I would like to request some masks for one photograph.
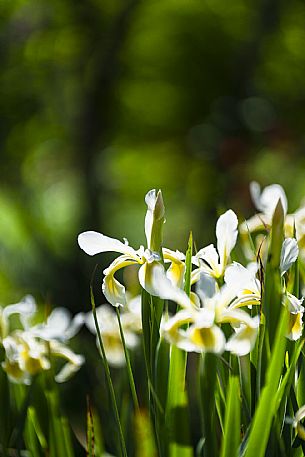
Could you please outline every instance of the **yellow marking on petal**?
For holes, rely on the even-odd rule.
[[[22,378],[24,374],[24,373],[21,369],[18,362],[9,362],[7,359],[2,365],[2,367],[4,370],[8,375],[16,380],[18,380]]]
[[[172,281],[172,283],[182,288],[183,286],[184,275],[185,269],[185,265],[181,258],[185,257],[179,251],[175,252],[165,248],[163,250],[163,256],[165,261],[170,261],[171,263],[170,267],[168,268],[167,273],[168,278]]]
[[[120,256],[117,258],[104,270],[104,274],[107,275],[111,274],[113,275],[119,270],[125,267],[136,264],[140,264],[144,262],[141,261],[132,259],[128,256],[122,255],[124,256]]]
[[[305,429],[299,422],[296,427],[298,435],[304,442],[305,440]]]
[[[185,267],[184,263],[180,262],[172,262],[168,270],[167,271],[167,275],[172,282],[174,284],[178,286],[178,287],[182,287],[184,278]]]
[[[212,329],[213,328],[194,328],[192,332],[191,333],[191,341],[197,346],[203,349],[210,349],[215,347],[216,341],[215,335]]]
[[[295,340],[299,339],[302,333],[302,327],[303,329],[302,320],[302,314],[300,313],[294,314],[290,313],[289,317],[288,330],[288,338],[295,341]]]
[[[244,289],[242,292],[243,295],[249,295],[254,293],[252,290],[248,289]]]
[[[29,374],[33,375],[38,373],[43,370],[44,366],[43,360],[39,358],[34,358],[27,356],[25,362],[25,369]]]

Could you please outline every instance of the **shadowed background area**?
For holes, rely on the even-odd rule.
[[[304,39],[305,5],[299,1],[262,0],[245,2],[240,0],[228,4],[222,0],[161,1],[117,0],[72,2],[68,0],[14,1],[3,0],[1,4],[0,143],[1,150],[0,187],[0,295],[2,304],[13,303],[25,293],[32,293],[40,300],[68,307],[74,312],[89,308],[88,284],[96,259],[89,259],[76,245],[77,234],[83,230],[94,229],[117,238],[126,237],[135,248],[144,242],[144,195],[151,188],[162,188],[167,211],[164,242],[171,248],[185,250],[189,231],[193,231],[198,246],[214,241],[214,225],[218,211],[232,206],[242,219],[253,213],[248,190],[249,181],[256,179],[263,185],[275,182],[284,185],[294,211],[305,192],[304,170],[305,72]],[[104,255],[102,264],[112,257]]]

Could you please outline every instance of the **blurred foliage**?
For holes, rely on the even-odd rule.
[[[0,49],[1,63],[0,86],[0,145],[1,149],[0,188],[0,294],[2,303],[14,302],[26,291],[75,311],[89,307],[88,282],[95,260],[85,258],[76,245],[76,236],[81,230],[94,229],[119,237],[126,236],[135,247],[144,239],[143,222],[145,208],[138,203],[149,188],[159,187],[163,189],[167,210],[166,243],[186,250],[186,232],[191,228],[198,243],[210,241],[212,226],[220,209],[217,202],[238,208],[241,219],[250,213],[248,182],[254,178],[264,185],[275,181],[283,184],[295,209],[305,192],[304,171],[304,73],[305,69],[304,36],[305,4],[297,0],[288,3],[281,0],[236,1],[229,5],[222,0],[165,0],[116,0],[72,2],[68,0],[17,0],[13,2],[2,0],[0,7]]]
[[[115,237],[127,237],[134,248],[144,241],[144,223],[145,205],[138,205],[150,188],[162,188],[166,206],[165,245],[186,251],[188,230],[193,230],[195,243],[200,246],[214,241],[213,230],[217,215],[223,208],[232,207],[238,211],[241,220],[253,213],[248,190],[249,181],[256,179],[263,186],[276,181],[284,186],[294,211],[305,194],[305,133],[304,38],[305,4],[299,0],[237,0],[229,3],[222,0],[85,0],[78,2],[67,0],[0,0],[0,146],[1,156],[0,179],[0,300],[3,304],[13,303],[26,293],[32,293],[40,302],[69,307],[73,312],[89,309],[89,281],[96,259],[88,258],[76,245],[77,234],[84,230],[93,229]],[[70,386],[62,388],[63,399],[74,417],[73,431],[79,436],[84,427],[86,413],[85,396],[90,391],[99,410],[107,417],[107,402],[104,385],[99,389],[100,372],[97,366],[94,340],[82,335],[87,344],[82,346],[88,362]],[[96,292],[97,305],[105,300],[97,283]],[[101,261],[106,265],[110,258],[106,254]],[[122,373],[114,373],[121,383]],[[72,393],[77,391],[78,406]]]

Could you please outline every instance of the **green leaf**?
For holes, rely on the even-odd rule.
[[[192,456],[193,454],[192,448],[190,442],[188,400],[187,393],[185,387],[185,378],[187,354],[183,351],[173,345],[171,349],[170,366],[168,389],[167,408],[166,421],[169,428],[170,438],[169,455],[172,457],[177,457]]]
[[[261,394],[253,420],[245,452],[244,457],[261,457],[265,456],[266,449],[273,419],[277,409],[277,393],[279,386],[280,379],[284,362],[284,358],[286,345],[286,340],[285,335],[287,330],[288,314],[286,309],[282,306],[282,310],[279,323],[277,329],[274,345],[266,375],[266,382],[262,390]]]
[[[156,457],[156,451],[154,443],[154,439],[152,431],[151,423],[148,416],[145,411],[137,410],[135,417],[136,451],[135,453],[136,457]]]
[[[170,457],[189,457],[193,455],[193,451],[190,442],[188,400],[185,383],[186,373],[187,353],[172,345],[170,355],[170,363],[166,412],[166,423],[169,430],[170,441],[169,450]],[[191,274],[192,266],[191,262],[192,256],[192,234],[190,234],[186,256],[186,265],[184,283],[184,290],[189,296],[191,289]]]
[[[10,399],[10,395],[9,384],[6,373],[0,368],[0,400],[1,404],[0,421],[0,442],[2,449],[6,450],[8,446],[10,434],[11,434],[11,427],[12,411]],[[7,413],[9,410],[10,414]]]
[[[282,289],[280,271],[279,269],[281,252],[284,235],[283,231],[284,223],[284,213],[281,200],[279,200],[274,212],[272,220],[272,224],[270,244],[266,269],[264,289],[262,304],[264,313],[265,313],[269,337],[270,346],[272,347],[279,318],[281,312],[282,302]]]
[[[42,449],[45,450],[47,449],[47,440],[44,433],[41,425],[38,418],[35,408],[32,405],[28,410],[28,422],[32,424],[32,426],[37,436],[37,438]]]
[[[156,361],[156,383],[155,387],[156,391],[156,397],[155,399],[158,403],[158,407],[156,411],[157,421],[156,423],[157,427],[156,433],[158,434],[158,438],[160,442],[161,452],[162,455],[167,455],[168,445],[168,431],[165,416],[165,406],[167,403],[168,387],[169,367],[170,345],[162,337],[157,348]]]
[[[49,418],[50,422],[49,427],[49,453],[50,457],[73,457],[74,455],[73,447],[71,439],[71,435],[69,425],[66,417],[61,414],[60,408],[60,404],[58,394],[55,387],[46,392],[49,410]]]
[[[226,411],[225,418],[224,433],[221,450],[221,457],[234,457],[238,455],[238,450],[240,442],[240,395],[239,380],[237,376],[230,376],[226,402]]]
[[[218,455],[218,451],[217,438],[216,440],[218,426],[216,405],[217,373],[217,355],[210,353],[206,353],[201,355],[200,378],[201,402],[201,409],[203,421],[203,432],[205,440],[204,445],[204,455],[209,456],[214,456]]]
[[[299,340],[297,345],[294,349],[290,364],[282,380],[281,385],[277,393],[277,408],[279,408],[281,402],[287,400],[289,393],[291,387],[294,380],[295,373],[295,369],[304,344],[304,340]]]

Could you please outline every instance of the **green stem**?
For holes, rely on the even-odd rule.
[[[110,395],[111,401],[117,424],[119,434],[121,449],[121,454],[123,457],[127,457],[127,453],[126,446],[121,424],[117,405],[115,395],[114,389],[110,373],[110,371],[102,339],[98,322],[96,312],[95,302],[92,287],[91,285],[90,290],[91,302],[93,315],[99,343],[101,351],[103,364],[104,366],[107,381]]]
[[[137,412],[139,409],[139,405],[133,374],[130,359],[129,353],[127,348],[126,345],[124,334],[120,317],[120,312],[118,307],[117,306],[116,311],[117,317],[119,325],[120,333],[121,338],[124,350],[125,357],[127,368],[127,370],[129,381],[132,397],[135,409]]]

